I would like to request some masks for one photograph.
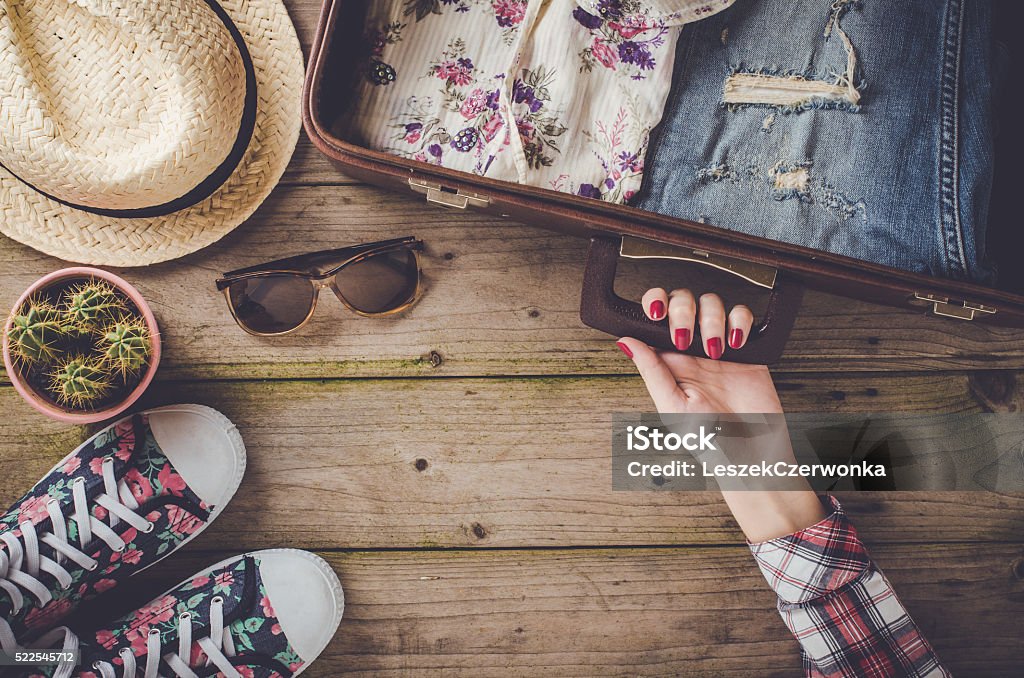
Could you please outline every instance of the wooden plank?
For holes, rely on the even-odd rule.
[[[324,554],[339,574],[346,592],[346,610],[338,636],[306,675],[318,677],[358,675],[415,677],[439,675],[506,678],[512,676],[798,676],[798,649],[775,610],[775,600],[744,546],[723,548],[448,552],[353,552]],[[892,543],[871,549],[909,610],[954,675],[1011,676],[1024,662],[1024,579],[1013,571],[1024,555],[1020,544],[906,546]],[[128,584],[115,602],[103,598],[103,613],[127,610],[230,553],[188,551]]]
[[[350,178],[334,165],[312,144],[304,131],[300,136],[292,158],[281,181],[281,186],[308,185],[324,186],[329,185],[361,185],[360,181]]]
[[[591,378],[587,379],[518,379],[364,380],[172,383],[150,391],[148,404],[196,401],[222,409],[241,429],[250,454],[246,481],[210,536],[211,544],[228,534],[237,535],[239,548],[268,547],[284,543],[309,548],[475,546],[494,547],[737,543],[743,540],[717,493],[700,492],[610,492],[610,437],[612,413],[649,410],[646,392],[637,378]],[[900,493],[857,494],[846,499],[864,532],[879,541],[1017,539],[1024,531],[1024,496],[1003,496],[982,492]],[[9,387],[0,388],[0,407],[9,414],[0,421],[0,507],[15,499],[83,438],[85,431],[53,423],[28,410]],[[869,381],[843,377],[843,400],[828,395],[839,387],[836,377],[802,381],[782,393],[793,411],[812,409],[823,401],[837,411],[878,411],[923,400],[925,409],[970,409],[970,402],[945,399],[960,389],[931,377],[885,377]]]
[[[361,186],[281,187],[253,219],[216,245],[179,261],[124,273],[152,303],[166,342],[160,378],[282,378],[359,376],[632,373],[633,366],[621,357],[610,336],[581,325],[578,310],[586,241],[524,226],[500,225],[485,216],[426,207],[416,200]],[[421,302],[403,317],[364,319],[345,311],[337,300],[326,294],[311,324],[294,336],[272,339],[251,337],[236,326],[213,282],[221,272],[291,254],[409,234],[418,235],[428,243],[423,269],[428,290]],[[1024,332],[928,317],[920,313],[863,304],[822,294],[809,294],[779,369],[809,371],[944,369],[1024,369]],[[0,239],[0,302],[6,309],[30,282],[61,264],[7,239]],[[622,294],[637,298],[648,285],[680,286],[695,276],[692,265],[623,266]],[[745,301],[757,309],[763,301],[730,281],[713,285],[733,301]],[[707,279],[692,284],[699,291],[712,283]]]

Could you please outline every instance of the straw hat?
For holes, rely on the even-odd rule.
[[[296,33],[281,0],[3,0],[0,4],[0,232],[48,254],[77,262],[118,266],[146,265],[182,256],[215,242],[249,217],[281,178],[298,139],[303,61]]]

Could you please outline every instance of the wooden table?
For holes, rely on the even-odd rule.
[[[651,409],[643,384],[609,337],[582,326],[577,314],[586,242],[474,213],[447,211],[345,179],[303,139],[283,182],[254,218],[213,247],[174,263],[121,272],[150,300],[165,335],[165,360],[143,406],[194,400],[221,409],[239,425],[249,449],[249,471],[235,501],[199,540],[103,605],[110,613],[137,604],[201,567],[246,550],[283,546],[313,549],[333,563],[346,589],[347,607],[339,635],[307,675],[591,676],[596,675],[790,676],[799,674],[798,654],[735,524],[716,493],[610,492],[611,413]],[[1016,676],[1024,665],[1024,497],[975,493],[895,493],[843,497],[872,552],[948,665],[960,676]],[[774,370],[784,404],[789,411],[1017,411],[1024,403],[1024,334],[810,293],[784,358]],[[296,336],[267,341],[247,336],[234,324],[212,282],[223,271],[291,254],[410,234],[424,238],[427,295],[401,318],[367,320],[347,313],[328,296],[310,326]],[[0,387],[0,505],[14,500],[90,432],[46,420],[26,407],[5,380]],[[31,282],[62,263],[4,239],[0,241],[0,289],[5,307]],[[648,282],[671,286],[682,273],[671,267],[632,269],[623,289],[636,296]],[[313,36],[318,2],[293,0],[289,5],[305,47]]]

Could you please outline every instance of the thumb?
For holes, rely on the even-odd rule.
[[[659,353],[643,342],[633,338],[626,337],[619,340],[617,344],[627,356],[631,357],[639,372],[658,411],[664,413],[681,412],[680,391],[675,377]]]

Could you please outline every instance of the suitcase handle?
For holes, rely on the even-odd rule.
[[[656,348],[674,350],[670,340],[667,319],[655,322],[647,318],[640,303],[623,299],[613,289],[622,243],[617,239],[594,237],[591,242],[586,263],[581,299],[580,318],[586,325],[614,335],[634,337]],[[771,291],[766,311],[760,324],[753,329],[746,345],[740,350],[727,350],[723,359],[734,362],[756,364],[770,364],[780,359],[800,308],[804,290],[803,286],[780,273],[771,275]],[[749,271],[690,257],[684,257],[688,260],[709,264],[766,287],[769,283],[765,278],[755,279]],[[704,356],[699,327],[695,327],[693,339],[687,355]],[[676,258],[668,255],[659,256],[652,254],[645,258]]]

